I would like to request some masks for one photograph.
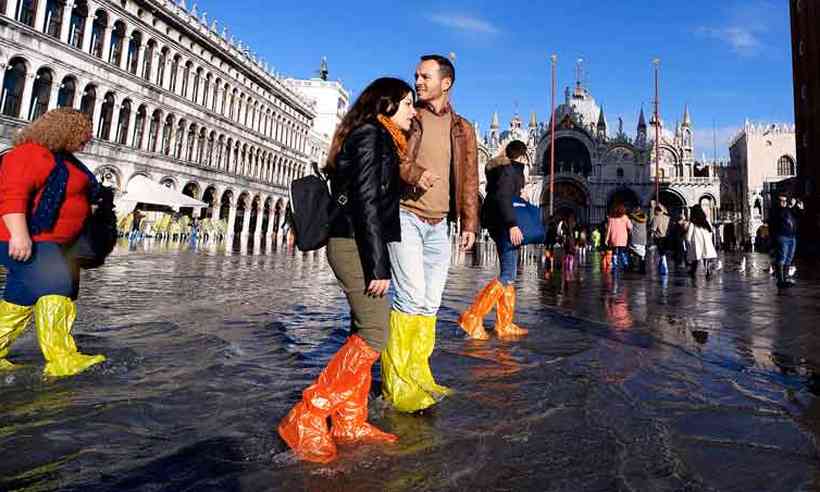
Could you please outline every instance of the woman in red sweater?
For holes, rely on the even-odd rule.
[[[90,205],[100,188],[96,178],[72,153],[82,150],[92,137],[91,122],[84,113],[68,108],[60,108],[48,112],[20,131],[14,141],[14,148],[3,157],[0,172],[0,262],[7,270],[6,286],[0,306],[0,370],[16,368],[6,357],[11,343],[24,332],[33,316],[40,346],[46,360],[45,375],[55,377],[74,375],[106,359],[103,355],[85,355],[78,352],[71,331],[76,315],[75,303],[79,286],[79,271],[65,256],[64,250],[78,238],[91,211]]]

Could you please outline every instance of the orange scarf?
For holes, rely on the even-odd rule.
[[[400,159],[405,159],[407,152],[407,142],[406,137],[402,129],[401,129],[389,118],[380,114],[377,117],[378,120],[390,134],[396,146]]]

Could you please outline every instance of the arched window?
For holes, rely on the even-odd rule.
[[[146,120],[147,118],[147,110],[145,105],[141,105],[138,109],[135,121],[134,137],[133,144],[134,149],[142,149],[143,136],[144,136]]]
[[[203,69],[199,68],[195,71],[191,96],[191,101],[197,103],[198,101],[200,85]]]
[[[72,46],[78,49],[82,49],[86,19],[88,16],[88,6],[86,0],[75,0],[73,9],[71,11],[69,34],[68,43]]]
[[[129,128],[129,124],[131,109],[131,100],[126,100],[121,104],[115,142],[122,145],[126,145]]]
[[[196,125],[191,124],[187,136],[187,141],[186,158],[185,160],[190,162],[193,161],[194,155],[194,151],[197,135],[196,129]]]
[[[151,40],[147,43],[144,55],[144,60],[142,74],[142,78],[147,81],[151,83],[151,74],[153,66],[153,59],[156,54],[156,41]]]
[[[181,55],[175,55],[172,62],[171,66],[170,79],[170,84],[169,89],[173,92],[177,92],[177,76],[181,59]]]
[[[211,84],[211,80],[212,76],[209,72],[205,78],[203,86],[201,102],[200,102],[203,106],[207,107],[209,95],[210,95]]]
[[[60,107],[74,107],[75,96],[76,92],[76,80],[72,77],[65,77],[60,86],[58,93],[57,106]]]
[[[2,96],[2,114],[6,116],[19,117],[22,99],[27,70],[25,61],[20,58],[13,58],[9,63],[6,68],[3,81]]]
[[[232,162],[231,157],[233,146],[233,140],[229,137],[225,151],[224,160],[224,170],[229,173],[230,166]]]
[[[51,70],[46,68],[42,68],[37,71],[32,92],[29,119],[32,120],[36,119],[47,111],[50,99],[53,77]]]
[[[188,61],[185,66],[183,72],[181,94],[183,97],[187,97],[189,84],[190,73],[192,69],[193,65],[191,61]]]
[[[162,114],[160,110],[155,110],[152,116],[149,127],[149,135],[148,152],[156,152],[159,138],[159,134]]]
[[[184,119],[178,122],[177,127],[175,141],[174,158],[178,159],[182,159],[182,154],[185,137],[185,130],[187,123]]]
[[[209,167],[213,167],[214,163],[214,149],[215,141],[216,137],[215,132],[212,131],[209,135],[207,145],[207,149],[205,162]]]
[[[224,150],[225,142],[224,135],[220,135],[216,144],[216,148],[215,167],[220,171],[223,167],[223,162]]]
[[[101,113],[99,118],[98,133],[97,138],[104,140],[109,140],[110,136],[115,100],[113,93],[109,92],[104,98],[103,104],[101,109]]]
[[[792,176],[796,174],[795,164],[793,160],[788,155],[784,155],[779,158],[777,165],[777,172],[778,176]]]
[[[142,34],[136,30],[131,36],[131,38],[128,44],[128,49],[126,63],[127,68],[130,73],[136,75],[138,71],[139,53],[142,43]]]
[[[162,133],[162,153],[165,155],[170,155],[171,151],[171,138],[173,131],[174,118],[173,115],[168,115],[165,120]]]
[[[44,25],[44,32],[51,36],[59,39],[61,33],[61,29],[65,7],[65,0],[47,0]]]
[[[166,48],[161,49],[158,61],[157,74],[156,84],[161,87],[165,86],[164,85],[166,66],[168,59],[169,50],[166,46]]]
[[[108,18],[106,11],[98,10],[95,14],[94,21],[92,25],[91,55],[102,58],[103,52],[103,45],[105,29],[107,28]]]
[[[87,115],[94,122],[94,114],[96,102],[96,87],[90,84],[86,86],[81,99],[80,111]]]
[[[199,134],[197,141],[196,158],[196,162],[201,165],[205,162],[206,142],[206,132],[205,128],[201,128]]]
[[[16,19],[20,22],[30,27],[34,27],[35,17],[37,6],[37,0],[19,0],[17,8]],[[46,0],[39,0],[44,1]]]
[[[108,62],[115,65],[119,66],[121,62],[121,58],[123,53],[123,48],[126,32],[124,23],[121,21],[117,21],[114,25],[110,37],[110,44],[109,46],[110,50]]]
[[[213,92],[213,96],[211,102],[211,109],[213,112],[217,112],[217,108],[219,100],[219,94],[221,89],[222,83],[221,79],[217,79],[213,87],[214,87]]]

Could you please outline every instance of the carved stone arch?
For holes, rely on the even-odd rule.
[[[113,187],[117,192],[121,192],[125,191],[124,185],[125,184],[122,171],[114,165],[103,165],[94,170],[94,173],[101,185]]]
[[[162,185],[174,190],[178,189],[178,179],[172,176],[164,176],[164,177],[160,179],[159,183]]]
[[[126,182],[125,187],[126,192],[128,188],[128,187],[133,179],[138,176],[142,176],[150,180],[152,180],[153,179],[151,173],[147,171],[141,170],[140,171],[136,171],[130,176]]]

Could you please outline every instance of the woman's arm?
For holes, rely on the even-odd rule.
[[[381,175],[381,137],[379,128],[373,125],[366,125],[353,131],[344,145],[351,150],[351,167],[344,171],[349,173],[348,205],[365,279],[365,284],[369,285],[372,280],[389,280],[391,276],[386,244],[383,237],[379,206]]]
[[[29,233],[25,213],[10,213],[2,216],[3,221],[10,233],[9,250],[9,257],[18,261],[26,261],[31,257],[32,247],[32,241]]]

